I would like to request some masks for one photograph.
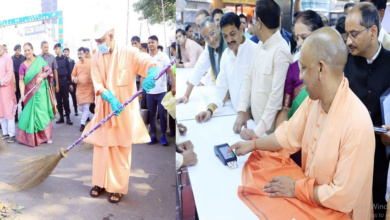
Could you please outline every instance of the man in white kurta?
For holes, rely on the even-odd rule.
[[[292,60],[290,53],[289,47],[285,42],[279,31],[280,19],[280,6],[273,8],[273,13],[268,12],[266,13],[276,18],[274,19],[267,19],[263,18],[263,22],[259,17],[264,15],[266,11],[256,11],[254,27],[257,35],[263,44],[259,43],[256,53],[246,73],[241,91],[237,118],[233,128],[236,133],[240,133],[241,137],[246,140],[261,137],[267,132],[271,132],[274,128],[275,116],[282,107],[284,86],[288,68]],[[247,118],[245,113],[250,102],[251,107],[251,111],[253,118],[257,125],[254,130],[248,129],[241,131],[242,126],[245,124]]]
[[[225,42],[229,46],[222,54],[220,71],[216,83],[216,88],[207,110],[200,113],[196,116],[197,122],[203,122],[208,121],[217,108],[221,108],[224,104],[223,102],[227,92],[229,91],[232,104],[235,111],[238,110],[241,86],[245,75],[245,71],[251,62],[249,58],[254,56],[256,51],[256,44],[243,36],[243,28],[240,24],[239,17],[235,14],[230,12],[223,15],[220,22],[221,27]]]
[[[187,103],[191,94],[193,88],[198,85],[202,78],[206,73],[209,69],[209,72],[204,79],[207,79],[201,83],[206,85],[213,84],[210,80],[215,81],[218,77],[220,70],[220,61],[222,58],[222,54],[226,48],[226,44],[224,43],[221,31],[217,27],[216,23],[214,21],[211,17],[205,17],[200,24],[201,33],[207,43],[206,47],[201,54],[194,68],[194,71],[188,82],[188,85],[185,94],[181,97],[177,99],[177,103]]]

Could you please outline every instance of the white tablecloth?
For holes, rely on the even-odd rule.
[[[178,120],[191,120],[196,118],[194,117],[202,111],[206,111],[209,104],[214,93],[216,86],[212,85],[213,86],[198,86],[194,87],[191,93],[189,101],[187,104],[178,104],[176,107],[176,116]],[[176,98],[180,98],[185,94],[187,87],[187,81],[192,74],[193,69],[177,69],[176,82],[177,91]],[[222,108],[218,108],[214,113],[214,117],[233,115],[237,114],[234,109],[229,99]]]
[[[202,220],[215,220],[219,219],[232,220],[242,219],[249,220],[258,218],[241,200],[238,196],[238,186],[242,184],[241,179],[242,169],[249,155],[238,157],[238,164],[239,168],[231,170],[226,166],[222,164],[220,160],[214,153],[214,146],[219,144],[228,143],[230,146],[241,140],[240,135],[233,132],[233,126],[237,114],[234,110],[230,100],[223,107],[216,110],[213,116],[208,122],[200,124],[195,121],[195,116],[202,111],[206,111],[209,104],[216,85],[211,86],[197,86],[193,88],[188,104],[180,104],[176,106],[176,116],[178,123],[184,124],[188,130],[186,136],[182,136],[180,141],[191,140],[195,147],[194,151],[198,154],[198,164],[189,168],[189,174],[199,218]],[[177,69],[176,81],[177,83],[177,97],[183,97],[187,88],[187,82],[193,73],[193,69]],[[252,122],[248,123],[248,127],[254,127],[256,123]]]
[[[194,145],[194,150],[197,154],[198,158],[198,164],[189,168],[189,174],[199,218],[202,220],[230,219],[234,220],[241,219],[249,220],[258,218],[241,200],[238,196],[238,186],[242,185],[241,176],[243,167],[249,155],[238,157],[238,164],[239,168],[231,170],[221,162],[214,152],[214,146],[219,144],[228,143],[230,146],[241,140],[238,134],[233,133],[233,126],[236,116],[225,116],[212,118],[209,122],[198,124],[195,120],[181,121],[188,129],[186,136],[181,136],[181,141],[191,140]]]

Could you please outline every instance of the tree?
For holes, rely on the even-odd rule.
[[[163,22],[163,18],[161,0],[139,0],[139,1],[133,4],[134,10],[140,14],[141,14],[140,20],[147,20],[150,24],[154,25],[155,24],[160,24]],[[164,0],[165,19],[167,23],[171,25],[175,24],[176,12],[176,0]]]

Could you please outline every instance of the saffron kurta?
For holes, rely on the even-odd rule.
[[[93,184],[105,188],[107,192],[126,194],[128,189],[128,183],[131,160],[131,147],[133,143],[145,143],[150,142],[150,138],[140,114],[138,98],[136,98],[121,112],[119,116],[114,116],[87,138],[86,137],[85,142],[94,144],[93,175]],[[100,51],[94,54],[91,60],[92,79],[96,92],[103,88],[113,91],[113,95],[122,103],[136,93],[136,86],[135,77],[137,73],[143,77],[147,77],[147,71],[154,63],[149,55],[138,50],[132,47],[123,47],[115,45],[112,54],[102,54]],[[110,103],[102,99],[101,94],[97,93],[96,102],[95,114],[91,122],[87,124],[84,133],[88,131],[99,123],[108,115],[112,112]]]
[[[77,100],[77,104],[80,105],[87,103],[94,103],[94,89],[91,74],[91,62],[89,59],[85,59],[84,62],[80,61],[77,62],[74,67],[72,73],[72,81],[77,77],[78,80],[77,85],[76,96]]]
[[[102,87],[112,91],[113,95],[122,103],[131,97],[136,91],[135,77],[137,73],[146,78],[148,69],[154,63],[149,55],[131,47],[125,47],[115,46],[113,53],[104,55],[100,52],[95,53],[91,60],[91,66],[92,78],[95,89],[95,91],[99,91]],[[105,147],[114,146],[131,147],[132,144],[150,142],[150,138],[143,121],[140,115],[138,97],[122,111],[118,117],[113,117],[97,130],[84,140],[92,144]],[[91,122],[86,127],[85,131],[87,131],[95,126],[108,115],[112,112],[112,110],[109,102],[103,100],[100,94],[97,93],[95,111],[95,115]]]
[[[7,54],[5,53],[0,56],[0,79],[1,83],[0,88],[0,118],[4,118],[12,109],[13,108],[12,103],[16,106],[15,86],[14,84],[13,63],[12,58]],[[10,115],[6,120],[10,120],[14,117],[15,113],[15,112],[14,113]]]
[[[289,121],[284,122],[275,132],[276,137],[282,148],[291,154],[302,148],[302,169],[305,176],[311,180],[306,183],[307,188],[313,188],[313,184],[319,185],[318,196],[322,206],[346,213],[353,214],[353,219],[371,219],[373,214],[372,205],[372,187],[375,141],[372,123],[368,111],[360,100],[349,88],[348,80],[344,78],[339,87],[328,113],[323,112],[320,100],[313,101],[307,98]],[[305,185],[305,178],[297,181],[296,187]],[[313,194],[313,190],[308,190],[308,194]]]

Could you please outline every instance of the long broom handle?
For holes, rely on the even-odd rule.
[[[83,140],[86,138],[96,130],[107,121],[116,114],[118,110],[114,111],[103,119],[100,123],[93,128],[82,136],[76,141],[66,149],[66,151],[70,151],[71,150],[78,144]],[[142,88],[137,92],[129,99],[124,102],[118,109],[123,108],[129,104],[131,102],[145,90]],[[167,67],[160,72],[158,76],[153,79],[156,81],[165,74],[165,72],[173,66],[175,62],[175,59],[171,61]]]
[[[22,102],[23,99],[20,99],[17,105],[15,106],[14,107],[4,118],[4,120],[3,118],[0,122],[1,125],[12,113],[13,112],[14,112]],[[35,84],[27,94],[25,94],[24,99],[28,97],[27,96],[39,85]],[[42,81],[48,76],[49,72],[50,71],[46,71],[46,74],[42,77]]]

